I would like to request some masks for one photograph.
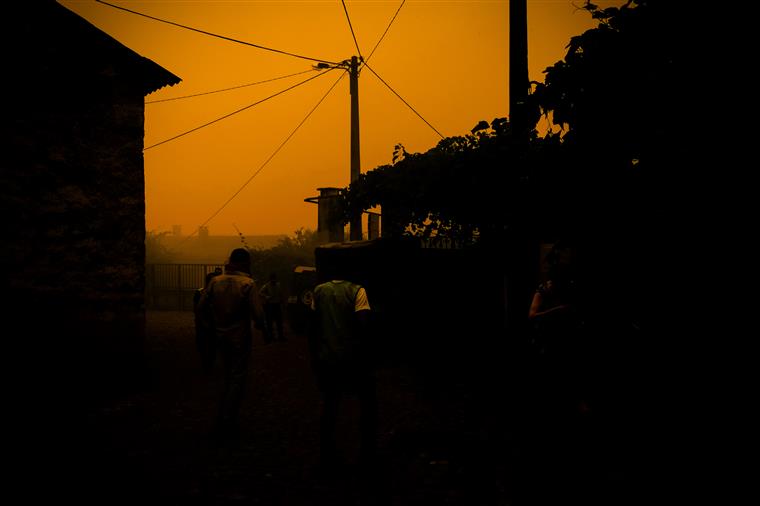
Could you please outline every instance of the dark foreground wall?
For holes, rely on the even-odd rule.
[[[144,95],[179,79],[137,54],[54,1],[15,4],[8,12],[7,35],[25,44],[11,48],[5,69],[9,90],[3,118],[3,142],[8,147],[0,153],[0,207],[3,218],[1,255],[4,322],[15,327],[10,340],[25,350],[23,366],[34,370],[28,378],[40,377],[60,366],[54,383],[63,383],[77,375],[95,379],[76,393],[95,385],[105,388],[111,378],[123,378],[132,357],[138,356],[144,337],[144,255],[145,223],[143,151]]]

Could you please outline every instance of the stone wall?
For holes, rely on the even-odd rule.
[[[144,337],[144,256],[145,222],[143,148],[144,122],[144,98],[141,90],[101,75],[85,76],[49,87],[43,95],[33,88],[10,105],[10,151],[6,152],[0,179],[3,212],[6,222],[3,233],[2,263],[6,270],[3,281],[12,297],[9,307],[14,318],[20,320],[22,332],[51,350],[74,351],[73,355],[110,370],[118,362],[127,363],[140,354]]]

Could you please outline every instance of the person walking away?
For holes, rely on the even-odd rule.
[[[365,470],[374,463],[376,451],[377,411],[375,379],[369,347],[368,319],[370,314],[370,307],[365,288],[348,280],[340,272],[325,272],[323,279],[330,279],[316,286],[313,297],[309,336],[310,352],[318,386],[322,395],[322,413],[320,423],[320,458],[324,470],[334,470],[341,460],[338,454],[336,438],[336,424],[341,400],[347,395],[358,396],[360,411],[359,429],[360,435],[360,447],[359,462]]]
[[[536,356],[533,388],[530,394],[530,436],[526,439],[534,442],[530,452],[537,466],[533,473],[548,482],[562,481],[580,468],[592,442],[589,432],[590,406],[588,398],[589,366],[585,354],[584,313],[579,295],[577,268],[572,261],[563,258],[571,255],[563,250],[570,249],[558,242],[547,257],[548,267],[546,279],[538,285],[533,297],[528,316],[533,328]]]
[[[224,440],[234,438],[238,432],[238,414],[244,391],[252,346],[253,331],[252,326],[263,332],[265,328],[262,308],[257,287],[250,273],[250,254],[246,249],[239,248],[232,250],[224,273],[213,278],[199,301],[199,311],[209,311],[213,318],[213,326],[223,361],[224,379],[216,425],[214,432],[219,439]]]

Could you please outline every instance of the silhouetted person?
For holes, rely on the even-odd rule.
[[[549,271],[547,280],[539,285],[534,294],[529,311],[529,317],[534,327],[536,343],[539,353],[546,354],[556,354],[566,347],[571,336],[568,334],[575,324],[577,309],[573,292],[574,280],[570,277],[568,268],[559,266],[552,266]]]
[[[256,284],[250,274],[250,255],[247,250],[239,248],[232,251],[224,274],[213,277],[199,302],[199,311],[209,310],[212,316],[217,342],[223,359],[224,375],[224,385],[221,397],[215,433],[221,440],[236,436],[238,430],[237,421],[240,404],[243,396],[252,345],[252,325],[261,330],[264,326],[262,311]]]
[[[324,278],[330,280],[315,286],[312,307],[313,311],[309,331],[309,341],[313,367],[322,397],[322,414],[320,424],[320,454],[323,470],[333,470],[342,460],[338,454],[336,438],[336,424],[341,400],[347,396],[358,396],[360,407],[359,431],[360,435],[360,447],[359,462],[364,470],[374,463],[376,453],[377,407],[374,371],[369,348],[368,322],[370,307],[365,288],[345,279],[346,276],[337,271],[323,272]]]
[[[546,280],[539,285],[533,297],[528,316],[533,326],[533,336],[537,360],[533,363],[529,401],[530,418],[527,425],[532,445],[528,452],[538,466],[529,473],[542,476],[544,491],[562,489],[561,480],[572,480],[588,450],[589,439],[579,430],[585,430],[590,412],[586,392],[589,365],[584,355],[584,324],[575,266],[568,248],[558,243],[547,256],[548,268]]]
[[[539,365],[543,367],[543,376],[549,383],[550,392],[559,396],[555,399],[560,403],[579,402],[581,380],[584,374],[582,360],[582,339],[583,321],[579,298],[578,281],[576,277],[576,269],[572,257],[572,249],[558,241],[547,256],[548,268],[546,280],[539,285],[533,297],[528,316],[533,326],[534,338],[540,357]]]
[[[268,280],[261,288],[259,293],[262,299],[267,328],[267,333],[266,337],[268,343],[273,340],[286,341],[283,325],[283,312],[282,307],[284,302],[283,297],[283,291],[280,283],[277,277],[276,273],[271,273]],[[277,336],[274,335],[275,326],[277,330]]]
[[[204,311],[200,311],[199,303],[202,296],[206,291],[210,282],[214,277],[222,274],[222,268],[216,268],[215,271],[206,274],[205,279],[204,286],[195,291],[193,299],[193,305],[195,321],[196,343],[196,348],[201,358],[201,364],[203,369],[206,373],[210,373],[213,367],[217,352],[217,346],[212,314],[207,304]]]

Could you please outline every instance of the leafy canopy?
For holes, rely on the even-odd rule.
[[[682,13],[672,2],[632,0],[621,6],[601,9],[588,1],[583,8],[599,22],[598,26],[570,39],[565,58],[546,69],[544,83],[535,83],[527,105],[533,128],[526,146],[518,144],[507,118],[498,118],[489,123],[482,121],[466,135],[445,138],[426,153],[408,153],[400,143],[394,147],[392,162],[365,173],[343,193],[345,221],[353,213],[381,205],[384,223],[395,222],[395,232],[427,237],[441,235],[472,242],[487,233],[517,226],[538,227],[552,234],[601,217],[609,221],[622,214],[629,217],[648,204],[640,195],[644,179],[657,171],[664,176],[684,150],[682,119],[693,115],[694,104],[689,98],[689,42],[677,36]],[[541,137],[534,128],[542,114],[552,127]]]

